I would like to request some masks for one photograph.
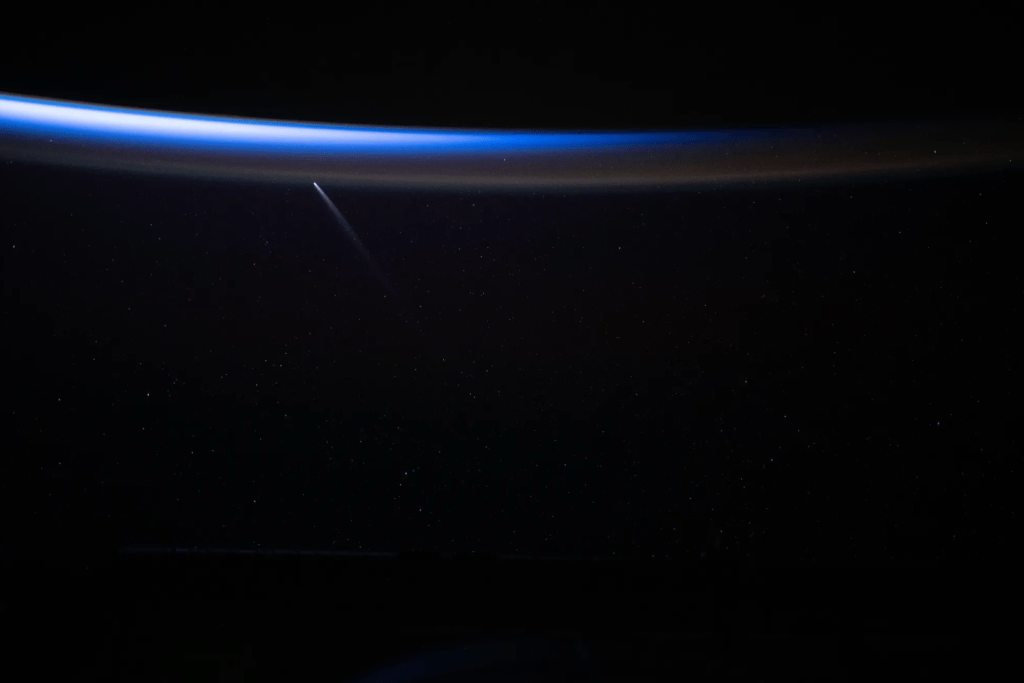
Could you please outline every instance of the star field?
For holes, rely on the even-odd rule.
[[[65,487],[76,492],[67,509],[103,499],[112,530],[123,543],[336,549],[478,551],[518,554],[693,556],[716,544],[750,557],[893,559],[909,552],[935,556],[960,552],[987,519],[1008,513],[999,474],[1008,465],[1014,436],[1004,429],[1017,376],[1012,319],[1020,298],[1004,218],[1018,178],[1001,174],[950,180],[618,196],[514,196],[331,192],[398,292],[389,298],[324,212],[312,190],[81,174],[8,164],[4,316],[9,337],[4,429],[41,497]]]

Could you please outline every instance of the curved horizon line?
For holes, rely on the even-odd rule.
[[[0,93],[0,158],[75,167],[207,178],[355,186],[458,190],[537,191],[644,190],[681,189],[741,183],[790,183],[853,178],[881,179],[915,173],[954,172],[1011,167],[1024,149],[1017,124],[988,120],[909,124],[852,124],[796,128],[675,131],[554,131],[343,125],[190,114],[81,103]]]

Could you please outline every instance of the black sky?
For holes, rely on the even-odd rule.
[[[715,549],[762,561],[888,562],[1000,557],[1012,539],[1014,432],[1020,286],[1011,228],[1018,223],[1019,172],[885,183],[640,195],[517,195],[351,191],[326,187],[396,291],[389,296],[332,222],[314,189],[132,176],[5,162],[2,168],[5,365],[3,429],[13,476],[4,478],[14,543],[95,548],[105,544],[398,551],[412,549],[530,554],[694,556]],[[362,13],[337,23],[190,25],[187,32],[144,30],[120,17],[70,30],[26,25],[30,39],[5,46],[0,91],[171,110],[349,123],[574,128],[732,127],[1015,114],[1004,74],[1019,54],[1018,25],[995,16],[911,27],[843,17],[778,17],[772,25],[613,11],[540,11],[489,12],[472,28],[409,11]]]
[[[445,10],[412,4],[372,4],[273,17],[208,8],[200,17],[183,12],[122,11],[21,21],[18,36],[0,46],[0,91],[181,111],[347,123],[437,126],[581,128],[701,128],[802,125],[823,122],[917,120],[935,116],[1017,114],[1010,68],[1019,61],[1021,28],[1014,14],[965,8],[954,16],[941,13],[901,18],[841,6],[817,11],[649,7],[622,7],[598,2],[582,8],[563,2],[454,4]]]

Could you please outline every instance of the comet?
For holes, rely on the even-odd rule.
[[[387,290],[391,289],[390,284],[383,272],[375,262],[355,231],[337,207],[316,182],[312,182],[314,187],[322,198],[345,235],[354,246],[372,273],[384,286]]]
[[[391,300],[400,308],[403,319],[414,328],[420,337],[426,339],[426,334],[414,315],[406,307],[401,305],[388,279],[372,257],[360,239],[358,235],[334,203],[316,182],[312,182],[314,187],[326,204],[332,215],[341,227],[342,231],[355,248],[373,275],[379,282],[387,293],[392,295]]]

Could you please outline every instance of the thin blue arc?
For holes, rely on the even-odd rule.
[[[661,132],[547,132],[409,128],[312,124],[194,115],[56,101],[0,94],[0,135],[56,136],[60,138],[100,142],[116,141],[124,145],[187,147],[248,152],[268,151],[295,152],[395,154],[418,153],[483,153],[529,151],[548,151],[711,143],[757,136],[755,131]]]
[[[76,103],[0,94],[0,159],[139,173],[294,184],[316,180],[323,186],[424,189],[444,191],[550,191],[675,190],[743,184],[828,182],[845,179],[876,180],[912,175],[1017,167],[1024,155],[1018,123],[976,121],[749,130],[630,132],[561,132],[346,126],[193,115]]]

